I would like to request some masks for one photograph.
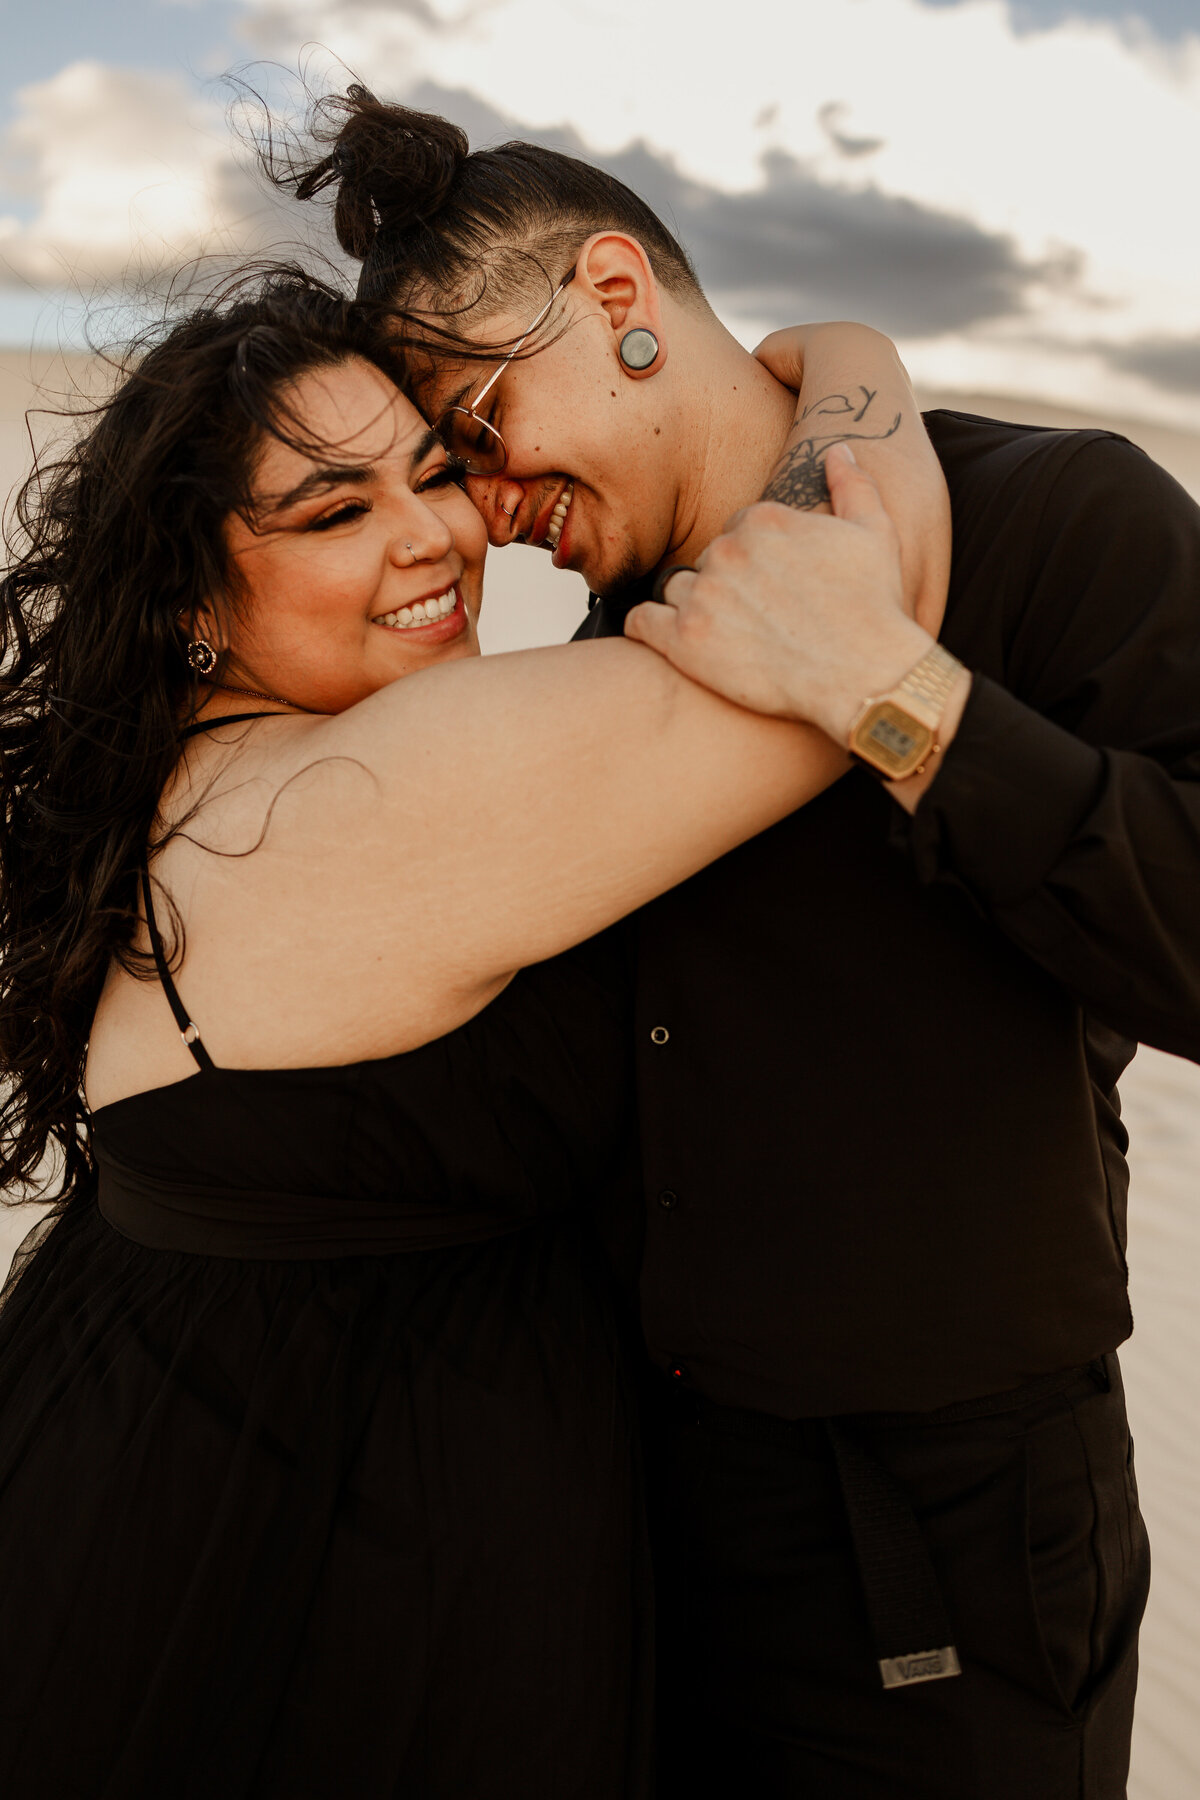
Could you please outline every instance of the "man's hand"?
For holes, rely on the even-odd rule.
[[[780,459],[762,497],[804,510],[823,510],[829,499],[824,459],[834,441],[851,442],[862,466],[877,479],[900,538],[904,584],[910,610],[931,633],[938,633],[946,601],[950,564],[950,504],[944,476],[924,427],[908,376],[894,345],[884,335],[864,325],[840,322],[804,325],[774,332],[760,344],[754,354],[777,380],[798,392],[796,417]]]
[[[873,480],[857,466],[847,446],[837,445],[825,459],[834,517],[763,503],[745,510],[699,558],[697,573],[681,572],[666,584],[666,605],[644,604],[630,610],[625,633],[653,647],[689,677],[754,711],[812,721],[842,746],[865,698],[893,687],[925,654],[934,640],[905,611],[898,538]]]

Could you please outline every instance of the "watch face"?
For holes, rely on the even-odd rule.
[[[872,707],[855,729],[851,748],[887,778],[900,779],[913,772],[930,750],[933,740],[933,730],[894,702],[885,700]]]

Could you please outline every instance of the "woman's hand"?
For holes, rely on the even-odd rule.
[[[755,711],[813,722],[842,746],[865,698],[893,687],[929,650],[933,638],[909,616],[905,605],[898,534],[881,501],[878,487],[843,444],[829,450],[826,466],[834,517],[763,503],[745,510],[699,558],[698,571],[675,574],[666,585],[666,605],[647,603],[630,610],[625,633],[655,649],[690,678]]]
[[[800,326],[774,332],[754,352],[777,380],[798,392],[796,421],[764,497],[806,511],[822,509],[828,498],[824,459],[834,441],[852,442],[860,465],[876,479],[899,536],[906,608],[931,632],[937,633],[945,604],[950,562],[950,503],[941,469],[926,433],[906,371],[893,344],[884,335],[863,324],[833,323]]]
[[[812,324],[788,327],[772,332],[756,347],[753,354],[779,382],[799,394],[804,384],[806,349],[820,333],[840,330],[836,325]],[[850,333],[866,327],[847,326],[840,328]],[[798,406],[797,419],[802,415]]]

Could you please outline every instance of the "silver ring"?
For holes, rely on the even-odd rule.
[[[519,509],[515,508],[510,513],[508,509],[503,508],[501,503],[500,510],[511,519],[515,517],[515,513]]]

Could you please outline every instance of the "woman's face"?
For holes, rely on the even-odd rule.
[[[324,448],[306,455],[271,437],[264,442],[253,476],[254,522],[232,514],[226,525],[227,543],[241,581],[242,595],[223,630],[210,620],[212,642],[230,649],[229,684],[262,690],[315,712],[340,712],[401,676],[442,661],[476,655],[486,530],[473,505],[451,478],[446,454],[416,410],[379,371],[359,358],[311,371],[299,378],[284,395],[303,436]]]

